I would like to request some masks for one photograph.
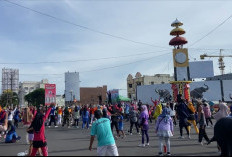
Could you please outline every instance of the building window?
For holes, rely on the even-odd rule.
[[[129,88],[132,88],[132,84],[129,84]]]
[[[129,98],[131,98],[131,94],[129,94]]]
[[[28,90],[28,87],[23,88],[26,90]]]
[[[141,84],[141,82],[137,82],[137,85],[140,86]]]
[[[154,82],[151,82],[151,85],[154,85]]]
[[[163,84],[166,83],[162,81],[161,83]]]

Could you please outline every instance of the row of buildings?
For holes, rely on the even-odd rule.
[[[78,102],[82,104],[97,104],[103,102],[107,100],[107,86],[105,85],[101,87],[80,87],[79,74],[78,72],[68,72],[66,73],[65,74],[65,89],[64,94],[58,95],[56,95],[56,102],[59,106],[63,106],[66,104],[72,104],[73,101]],[[27,81],[19,82],[19,70],[17,69],[8,69],[4,68],[3,70],[2,68],[2,92],[7,91],[5,90],[10,90],[18,94],[19,102],[20,106],[24,106],[28,104],[27,103],[24,98],[25,96],[26,95],[32,92],[37,89],[41,88],[45,88],[45,85],[49,83],[48,79],[44,79],[40,81]]]

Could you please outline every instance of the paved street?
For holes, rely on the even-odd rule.
[[[91,152],[88,150],[90,134],[90,130],[86,130],[70,128],[71,129],[65,128],[60,128],[62,127],[56,128],[52,127],[50,128],[46,128],[46,134],[48,145],[48,151],[50,156],[73,156],[71,155],[80,156],[96,156],[96,149],[97,141],[95,141],[93,146],[94,150]],[[184,139],[178,139],[179,135],[179,131],[178,127],[175,127],[175,135],[171,139],[171,152],[173,155],[184,156],[188,155],[189,156],[216,156],[218,155],[216,146],[215,142],[208,146],[201,146],[197,141],[198,136],[195,133],[193,128],[191,129],[191,133],[192,140]],[[150,147],[142,148],[136,146],[141,143],[141,136],[135,134],[131,135],[127,135],[125,139],[119,139],[116,141],[119,151],[119,155],[130,156],[156,156],[158,153],[158,139],[155,135],[154,130],[154,124],[151,124],[149,133],[150,137]],[[25,145],[25,128],[20,128],[17,132],[23,138],[20,142],[13,144],[6,144],[2,142],[0,144],[0,155],[13,156],[17,155],[17,153],[25,151],[28,147],[28,145]],[[207,128],[207,132],[210,139],[213,135],[213,128]],[[125,127],[125,130],[128,129],[128,122]]]

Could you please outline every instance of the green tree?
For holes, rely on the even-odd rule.
[[[24,97],[26,99],[24,100],[28,102],[28,105],[39,106],[40,104],[45,105],[45,90],[42,88],[38,88],[40,89],[37,89],[32,92],[28,94]]]
[[[1,96],[0,98],[0,102],[1,106],[5,107],[5,106],[9,105],[8,106],[12,104],[15,106],[19,105],[19,101],[18,94],[14,92],[13,92],[10,90],[5,90]]]

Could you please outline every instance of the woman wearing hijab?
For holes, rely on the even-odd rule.
[[[221,120],[220,119],[228,116],[230,112],[229,113],[229,108],[228,107],[225,103],[221,102],[219,105],[219,111],[213,116],[216,120],[217,121]],[[221,149],[218,144],[217,148],[218,146],[218,151],[221,152]]]
[[[187,127],[190,125],[188,121],[187,120],[188,116],[189,118],[188,108],[187,110],[187,105],[185,104],[181,94],[178,94],[177,97],[177,116],[179,120],[180,133],[180,137],[178,137],[183,139],[184,138],[183,133],[183,128],[185,128],[189,139],[190,139],[190,135],[189,131]]]
[[[130,124],[130,128],[129,132],[130,130],[130,135],[132,135],[132,131],[134,124],[135,126],[138,134],[139,134],[138,119],[138,113],[135,109],[134,111],[134,107],[132,107],[130,113],[129,114]]]
[[[202,142],[203,136],[207,142],[209,142],[209,138],[208,137],[205,129],[206,127],[206,121],[205,116],[202,105],[201,104],[198,108],[198,120],[197,120],[199,124],[199,130],[200,128],[199,135],[199,142],[202,146],[203,144]]]
[[[149,146],[149,134],[148,136],[149,124],[148,125],[149,114],[147,108],[147,106],[146,105],[142,105],[141,108],[141,112],[139,120],[140,118],[140,124],[142,135],[142,144],[139,145],[139,147],[142,147]],[[147,142],[145,145],[144,142],[144,135],[146,135]]]
[[[220,103],[219,106],[219,111],[213,116],[216,120],[216,121],[220,120],[220,119],[228,116],[230,112],[228,106],[227,107],[226,103]]]
[[[170,153],[170,137],[173,136],[173,122],[171,117],[168,112],[168,109],[165,107],[163,110],[161,115],[159,115],[155,128],[155,132],[156,132],[159,138],[159,147],[160,149],[159,154],[160,156],[163,155],[163,141],[164,139],[167,147],[167,154],[168,156],[172,155]]]

